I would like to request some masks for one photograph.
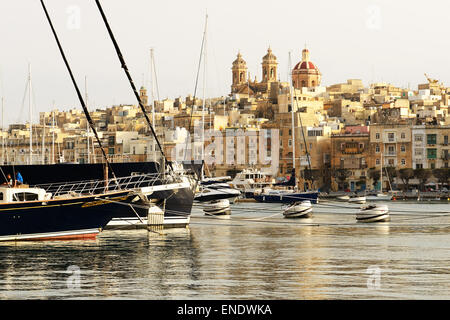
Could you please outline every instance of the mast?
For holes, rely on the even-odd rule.
[[[380,164],[381,165],[380,168],[380,191],[382,194],[383,190],[383,152],[380,147],[380,155],[381,159]]]
[[[156,127],[155,118],[155,107],[154,90],[154,86],[153,75],[155,75],[155,79],[157,90],[157,94],[158,100],[159,102],[159,90],[157,84],[156,76],[156,72],[154,60],[154,51],[152,47],[150,50],[150,54],[151,58],[150,65],[151,88],[152,108],[152,122]],[[152,145],[153,161],[156,162],[156,142],[154,138],[152,141]]]
[[[204,143],[205,125],[204,127],[205,120],[205,116],[206,98],[205,94],[206,78],[206,54],[207,32],[207,23],[208,15],[206,14],[205,20],[204,39],[203,60],[204,58],[203,65],[203,94],[202,113],[202,117],[201,148],[201,158],[203,162],[204,160]],[[203,179],[203,169],[202,171],[202,181]]]
[[[295,156],[295,122],[294,124],[295,119],[293,100],[294,90],[295,90],[292,86],[292,73],[290,73],[290,79],[289,86],[290,90],[291,110],[291,114],[292,134],[292,160],[293,164],[295,187],[293,188],[297,189],[297,183],[296,178],[297,174]],[[289,70],[291,70],[291,52],[289,52]]]
[[[43,122],[43,128],[42,135],[41,156],[41,160],[42,164],[45,164],[45,117],[44,115]]]
[[[54,140],[55,132],[55,125],[54,108],[54,104],[53,102],[52,119],[52,156],[51,164],[54,164],[55,162],[55,138]]]
[[[31,89],[32,91],[31,82],[31,65],[29,62],[28,67],[28,75],[29,103],[29,164],[32,164],[32,158],[33,154],[32,141],[33,141],[32,136],[32,98]]]
[[[86,128],[87,152],[87,163],[90,163],[90,150],[89,145],[90,141],[89,140],[89,124],[87,121]],[[87,88],[87,78],[85,75],[85,95],[86,107],[89,111],[88,97]]]

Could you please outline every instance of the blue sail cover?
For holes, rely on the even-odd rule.
[[[296,185],[295,168],[291,170],[293,171],[292,172],[291,175],[288,181],[283,182],[274,184],[276,186],[292,186],[292,187]]]

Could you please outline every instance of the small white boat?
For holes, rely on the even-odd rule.
[[[366,200],[369,201],[387,201],[392,200],[393,196],[391,194],[377,193],[378,194],[368,195],[366,196]]]
[[[220,215],[229,215],[231,214],[230,203],[228,199],[222,199],[218,200],[215,200],[204,204],[203,206],[203,210],[206,216],[207,215],[215,215],[213,216]]]
[[[356,215],[356,220],[359,222],[385,222],[390,220],[389,211],[388,206],[386,205],[371,204],[366,206],[361,207],[359,212]]]
[[[364,204],[366,203],[366,197],[364,196],[354,196],[356,197],[351,197],[348,201],[349,203]]]
[[[348,195],[343,195],[345,196],[340,196],[336,197],[336,200],[340,201],[347,202],[351,199],[350,198]]]
[[[296,202],[290,205],[284,210],[283,214],[285,218],[307,218],[311,217],[312,213],[312,208],[311,201],[307,200],[299,202]]]

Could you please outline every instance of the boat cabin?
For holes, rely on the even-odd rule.
[[[6,203],[28,201],[39,201],[48,200],[51,195],[41,188],[34,188],[12,187],[0,187],[0,203]]]

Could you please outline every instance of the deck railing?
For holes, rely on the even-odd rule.
[[[105,180],[93,180],[75,181],[59,183],[53,183],[34,185],[33,187],[41,188],[52,194],[54,196],[73,193],[81,195],[89,195],[115,191],[124,190],[135,190],[140,188],[177,182],[181,182],[180,176],[165,175],[161,173],[152,173],[150,174],[137,174],[129,176],[109,179]]]

